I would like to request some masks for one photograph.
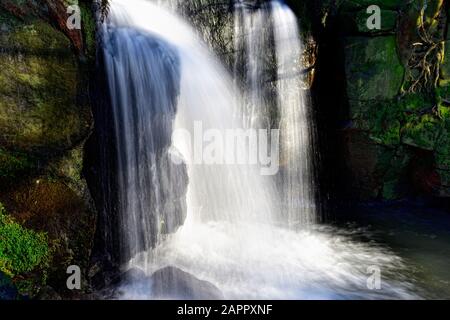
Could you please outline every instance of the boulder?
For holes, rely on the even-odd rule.
[[[6,28],[7,32],[2,32],[0,38],[0,46],[3,52],[0,56],[0,143],[3,147],[17,151],[21,151],[44,158],[71,148],[85,139],[90,132],[92,122],[89,104],[81,98],[80,90],[86,87],[86,83],[80,83],[81,75],[81,68],[76,56],[72,52],[70,40],[46,23],[36,18],[23,22],[4,11],[0,11],[0,17],[3,21],[2,26]]]
[[[211,283],[197,278],[194,276],[175,267],[167,267],[157,271],[150,277],[151,283],[151,288],[152,296],[156,299],[172,299],[195,300],[220,300],[224,298],[219,289]]]

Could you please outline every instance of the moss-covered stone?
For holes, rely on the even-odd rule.
[[[88,68],[91,64],[82,62],[67,34],[58,31],[44,19],[46,11],[33,17],[32,10],[19,20],[0,6],[0,200],[14,219],[26,228],[47,233],[54,255],[48,271],[48,284],[61,294],[70,296],[65,284],[67,266],[74,264],[86,269],[90,258],[96,217],[86,183],[81,173],[83,164],[83,144],[91,132],[92,121],[88,91]],[[95,58],[95,25],[88,1],[82,1],[81,5],[83,34],[88,58]],[[30,273],[20,284],[21,291],[36,285],[37,279]]]
[[[67,267],[74,264],[87,270],[92,246],[95,227],[95,213],[87,200],[82,197],[70,186],[65,183],[65,180],[51,175],[38,177],[22,183],[9,192],[1,194],[0,198],[4,204],[8,206],[10,214],[23,226],[38,231],[46,232],[54,252],[53,257],[48,269],[48,284],[57,290],[61,294],[70,294],[65,285],[65,271]]]
[[[441,73],[441,78],[445,79],[446,80],[450,80],[450,40],[446,40],[444,46],[444,53],[445,51],[444,57],[442,62],[440,71]]]
[[[81,2],[79,4],[81,12],[82,22],[82,28],[85,45],[86,49],[85,50],[88,58],[93,62],[95,61],[96,47],[96,23],[93,10],[92,12],[91,3]]]
[[[70,43],[65,37],[44,23],[38,21],[32,24],[17,26],[12,25],[8,36],[0,42],[6,53],[0,54],[0,140],[4,146],[12,146],[16,149],[49,153],[67,149],[78,142],[89,133],[91,120],[88,106],[81,106],[77,104],[79,69],[76,59],[70,50]]]
[[[28,155],[24,153],[9,151],[0,147],[0,179],[3,181],[12,180],[16,179],[22,175],[34,169],[36,165],[35,160]]]
[[[440,133],[440,125],[438,119],[432,116],[427,114],[420,117],[415,115],[408,116],[408,121],[402,130],[402,141],[404,144],[412,146],[431,151],[435,150],[436,143]]]
[[[381,195],[383,199],[388,200],[394,200],[399,198],[399,194],[397,190],[399,182],[397,181],[399,180],[392,180],[394,181],[390,181],[384,182]]]
[[[430,109],[434,107],[435,103],[434,97],[429,96],[421,93],[407,93],[398,101],[397,108],[400,112],[425,112]]]
[[[437,141],[436,146],[436,152],[435,159],[437,168],[445,171],[450,170],[450,118],[448,112],[443,120],[443,123],[440,134]]]
[[[345,52],[345,59],[347,83],[347,93],[350,105],[350,116],[353,119],[363,116],[370,108],[373,104],[373,101],[388,100],[392,99],[399,93],[402,83],[404,75],[404,69],[399,60],[397,54],[395,36],[384,36],[375,38],[351,37],[346,39]]]
[[[440,51],[440,47],[430,53],[431,73],[436,72],[440,66],[439,88],[435,88],[428,82],[409,91],[414,80],[424,81],[420,76],[420,68],[410,69],[413,54],[421,55],[417,43],[424,43],[418,33],[418,20],[422,8],[424,8],[424,26],[435,41],[450,39],[448,31],[445,39],[445,17],[441,16],[444,0],[432,1],[415,0],[392,1],[350,0],[334,2],[326,13],[335,16],[328,19],[337,23],[331,27],[339,29],[334,34],[338,37],[339,49],[343,48],[345,74],[339,74],[339,78],[345,75],[346,95],[345,113],[341,115],[350,125],[345,126],[352,139],[346,139],[347,159],[354,183],[352,190],[365,198],[373,198],[394,199],[406,195],[405,190],[444,196],[450,196],[444,186],[450,158],[448,135],[450,129],[447,124],[450,113],[450,50]],[[382,31],[369,32],[366,25],[368,16],[367,9],[370,5],[378,5],[381,9]],[[448,40],[445,43],[445,48],[450,47]],[[418,159],[426,159],[423,163]]]

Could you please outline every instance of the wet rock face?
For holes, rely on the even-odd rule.
[[[118,28],[111,31],[104,39],[105,59],[100,58],[96,90],[95,94],[98,98],[93,109],[96,125],[87,145],[88,153],[85,164],[85,170],[99,214],[94,260],[98,272],[93,272],[92,278],[98,287],[109,282],[117,269],[137,254],[156,246],[161,237],[174,232],[183,225],[187,214],[186,197],[188,182],[187,168],[183,161],[177,163],[173,161],[176,151],[171,149],[173,128],[177,109],[180,86],[179,63],[176,51],[164,41],[156,37],[151,37],[127,28]],[[110,92],[107,76],[116,73],[121,73],[123,78],[115,77],[115,92]],[[151,66],[152,77],[143,79],[137,70]],[[118,54],[129,37],[135,37],[139,40],[127,47],[124,54]],[[136,59],[134,69],[120,58],[129,55]],[[142,57],[133,55],[137,52],[147,52],[144,62]],[[107,274],[102,274],[102,270],[108,270]],[[126,110],[126,117],[122,110]]]
[[[420,13],[423,3],[419,1],[375,1],[355,0],[345,2],[340,5],[327,5],[326,0],[322,3],[328,15],[324,23],[324,28],[331,36],[321,45],[337,52],[337,58],[327,55],[341,66],[335,68],[333,77],[344,82],[342,93],[335,92],[334,101],[342,101],[333,106],[337,111],[326,110],[341,120],[339,130],[343,139],[345,165],[348,170],[343,183],[350,184],[347,197],[365,199],[396,199],[413,194],[446,197],[450,197],[448,164],[450,157],[448,136],[450,131],[448,62],[449,58],[447,45],[448,13],[442,1],[436,1],[426,7],[423,18],[424,24],[420,25]],[[367,27],[367,20],[373,13],[366,12],[369,5],[376,5],[380,7],[381,29],[372,30]],[[327,100],[318,97],[318,108],[326,108]],[[325,76],[328,71],[324,69],[317,71]]]
[[[95,214],[86,182],[82,174],[84,152],[83,148],[84,142],[90,134],[93,124],[90,101],[88,94],[88,62],[80,60],[80,53],[86,51],[80,34],[85,30],[70,34],[61,29],[63,17],[65,24],[67,4],[62,1],[5,1],[0,2],[0,201],[16,221],[30,229],[48,233],[50,246],[53,251],[53,260],[48,269],[48,282],[61,296],[71,296],[65,285],[67,267],[73,263],[87,269],[95,225]],[[43,279],[43,275],[20,275],[26,279]]]
[[[184,271],[174,267],[166,267],[155,272],[150,278],[151,286],[151,291],[154,297],[158,299],[177,299],[200,300],[220,300],[225,298],[217,287],[207,281],[201,280]]]
[[[221,291],[214,285],[207,281],[199,279],[187,272],[175,267],[169,266],[158,270],[149,276],[139,269],[131,269],[117,276],[111,281],[110,286],[102,291],[102,295],[110,299],[119,299],[125,294],[138,299],[143,296],[152,299],[156,299],[203,300],[223,300],[224,297]]]
[[[72,30],[67,27],[67,10],[68,6],[78,3],[89,3],[89,0],[72,1],[68,0],[22,0],[18,1],[12,0],[3,0],[0,4],[0,6],[3,10],[8,12],[21,20],[27,19],[31,17],[37,17],[41,20],[56,27],[56,29],[66,36],[72,44],[75,51],[78,55],[83,54],[85,50],[82,31],[75,29]]]
[[[89,134],[91,125],[90,108],[78,93],[82,90],[79,81],[81,77],[79,64],[71,49],[70,41],[62,34],[41,20],[32,18],[28,22],[24,23],[12,16],[7,12],[1,11],[2,27],[9,31],[1,33],[0,44],[2,51],[0,55],[0,125],[1,131],[0,142],[3,147],[45,155],[69,149],[78,143]]]

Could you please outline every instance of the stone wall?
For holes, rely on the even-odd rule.
[[[322,77],[330,77],[340,84],[328,82],[319,92],[323,95],[327,89],[332,93],[334,85],[342,88],[333,97],[335,103],[331,106],[326,98],[317,97],[317,108],[323,113],[334,114],[339,121],[333,133],[341,137],[342,155],[345,160],[346,176],[341,178],[341,184],[347,184],[347,197],[363,199],[396,199],[414,195],[440,197],[450,197],[449,169],[450,153],[449,76],[448,69],[450,58],[447,11],[443,1],[428,1],[428,6],[424,7],[424,2],[419,0],[409,1],[397,0],[354,0],[350,1],[323,1],[316,18],[320,19],[319,31],[329,34],[319,40],[321,50],[333,50],[334,54],[320,54],[325,59],[334,60],[323,64],[324,68],[318,71]],[[367,20],[372,14],[367,13],[368,5],[378,5],[381,10],[381,30],[368,30]],[[330,68],[331,63],[339,65]],[[421,17],[422,7],[425,13]]]

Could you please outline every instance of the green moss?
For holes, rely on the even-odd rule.
[[[21,58],[11,58],[6,55],[0,55],[0,126],[3,134],[7,139],[8,144],[20,149],[64,149],[70,146],[88,132],[90,127],[90,114],[88,108],[84,109],[77,106],[78,71],[76,62],[71,58],[62,58],[50,56],[44,57],[33,55],[26,56]]]
[[[0,147],[0,179],[4,179],[8,180],[15,179],[20,175],[31,170],[35,168],[35,161],[31,157],[24,153],[16,152],[10,152]]]
[[[437,168],[443,170],[450,170],[450,118],[446,118],[443,122],[442,128],[436,146],[436,150],[435,159]]]
[[[16,222],[5,213],[4,207],[0,204],[0,270],[8,275],[13,276],[20,275],[34,270],[40,268],[44,268],[48,267],[51,254],[48,243],[47,235],[43,233],[38,233],[24,228]]]
[[[438,119],[431,115],[427,114],[422,116],[418,116],[414,114],[407,116],[407,121],[405,125],[402,129],[402,142],[405,144],[427,150],[433,151],[435,148],[436,142],[439,136],[440,130],[440,124]]]
[[[442,103],[446,101],[450,101],[450,83],[446,84],[442,83],[442,80],[440,86],[436,88],[436,100],[440,103]]]
[[[81,12],[82,19],[82,23],[83,35],[85,40],[85,44],[87,55],[90,60],[95,61],[96,43],[96,24],[93,12],[91,6],[83,2],[79,4]]]
[[[11,32],[7,33],[6,39],[7,43],[3,41],[3,46],[11,46],[16,49],[22,49],[26,51],[47,52],[54,50],[64,53],[71,53],[70,41],[62,33],[58,32],[48,24],[40,20],[36,20],[29,24],[22,24],[12,28]]]
[[[450,120],[450,107],[442,104],[441,103],[438,107],[438,115],[441,120],[445,121]]]
[[[434,103],[434,99],[423,94],[417,93],[409,93],[402,97],[399,101],[399,108],[400,108],[404,111],[411,112],[415,112],[429,109],[433,107],[435,102]]]
[[[46,178],[54,181],[61,180],[73,191],[79,195],[79,196],[83,196],[86,188],[86,183],[82,176],[83,162],[83,148],[84,147],[80,146],[66,153],[64,157],[57,159],[56,161],[52,161],[49,165],[49,173]]]
[[[360,117],[364,117],[369,110],[370,106],[379,101],[386,101],[394,99],[399,93],[404,77],[404,69],[397,55],[396,40],[394,36],[372,37],[371,38],[357,37],[351,37],[346,39],[345,53],[345,66],[347,81],[347,93],[350,104],[350,117],[353,119]]]
[[[369,135],[372,141],[385,146],[395,146],[400,144],[400,133],[402,117],[402,110],[396,102],[392,101],[384,101],[372,105],[364,116],[363,126],[361,129],[369,130]]]
[[[399,184],[398,180],[394,180],[383,183],[382,194],[383,199],[388,200],[394,200],[399,198],[398,185]]]
[[[444,42],[444,55],[440,69],[441,77],[446,80],[450,80],[450,40],[448,40]]]
[[[0,38],[0,47],[7,49],[0,56],[0,129],[2,133],[2,144],[7,147],[34,153],[41,152],[46,154],[59,152],[68,149],[88,135],[91,122],[91,115],[87,102],[81,102],[80,95],[81,76],[80,65],[71,49],[70,41],[60,32],[56,30],[50,25],[36,18],[29,18],[19,22],[12,16],[2,11],[0,18],[3,22]],[[93,22],[85,9],[85,25],[93,27]],[[92,41],[94,31],[90,30],[87,40]]]
[[[450,187],[450,170],[437,170],[440,177],[441,183],[442,185],[446,187]]]

